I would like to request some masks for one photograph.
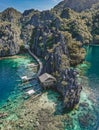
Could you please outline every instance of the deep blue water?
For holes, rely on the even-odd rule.
[[[19,78],[16,72],[17,66],[15,67],[13,67],[13,63],[14,64],[12,60],[4,59],[6,60],[0,60],[0,100],[1,102],[8,99],[9,96],[12,91],[14,91],[15,88],[18,84],[17,79],[19,79]]]
[[[88,107],[87,106],[83,107],[81,106],[74,117],[73,118],[74,122],[74,126],[72,129],[68,128],[65,129],[68,130],[98,130],[99,126],[99,46],[90,46],[87,49],[86,61],[90,63],[90,65],[86,71],[85,75],[88,79],[88,84],[89,88],[91,88],[94,94],[97,101],[97,105],[93,104],[92,109],[92,110]],[[19,89],[19,84],[21,84],[20,80],[20,76],[27,75],[31,75],[33,74],[33,70],[31,71],[30,69],[26,69],[27,64],[31,62],[32,61],[33,63],[33,61],[30,57],[24,56],[12,58],[10,58],[0,60],[0,105],[5,104],[8,99],[12,97],[16,96],[20,93],[21,93]],[[93,119],[93,123],[96,124],[91,126],[92,123],[89,124],[88,127],[82,127],[78,120],[78,116],[82,116],[83,119],[86,120],[86,116],[83,116],[81,115],[86,113],[90,113],[90,116],[92,113],[92,117],[95,116],[95,119]],[[86,103],[86,99],[87,101],[86,97],[82,97],[86,95],[85,94],[81,97],[84,98],[85,98],[85,100],[82,101]],[[35,85],[32,83],[34,87],[36,84],[36,88],[37,88],[37,84],[35,80]]]
[[[19,96],[22,92],[20,89],[20,86],[18,86],[22,84],[21,80],[21,76],[27,75],[29,77],[30,75],[30,77],[34,75],[33,69],[32,72],[30,68],[27,68],[27,65],[32,62],[36,62],[28,55],[23,55],[25,56],[16,56],[8,58],[7,58],[0,60],[0,106],[4,105],[6,102],[7,101],[10,99],[13,101],[15,98],[15,97]]]
[[[77,110],[74,115],[73,110],[70,114],[69,112],[70,118],[71,116],[73,121],[73,125],[70,129],[70,125],[68,129],[67,126],[65,130],[99,130],[99,46],[89,46],[85,47],[87,52],[86,55],[85,60],[82,64],[78,65],[76,69],[80,72],[78,80],[79,83],[81,83],[83,89],[82,90],[80,98],[79,106]]]
[[[94,94],[94,96],[96,100],[96,105],[93,105],[94,109],[95,109],[95,113],[97,118],[96,123],[97,121],[97,127],[94,129],[93,127],[93,130],[98,130],[99,130],[99,46],[90,46],[86,49],[89,49],[87,50],[86,61],[88,61],[90,64],[90,66],[88,70],[87,68],[86,75],[88,77],[88,81],[89,85],[88,85],[92,90]],[[90,96],[91,98],[91,95]]]
[[[87,78],[88,76],[89,81],[89,85],[97,94],[98,96],[99,93],[99,46],[89,46],[86,57],[86,62],[87,60],[90,64],[90,66],[86,73]],[[99,97],[96,97],[98,98],[99,98]]]

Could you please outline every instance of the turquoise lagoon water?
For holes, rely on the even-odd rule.
[[[79,106],[75,112],[73,110],[69,115],[72,117],[73,121],[73,125],[71,129],[66,128],[65,130],[72,130],[70,129],[77,130],[99,130],[99,46],[90,46],[86,48],[87,52],[85,61],[81,64],[77,66],[77,69],[80,73],[80,75],[78,79],[79,81],[82,85],[83,89],[81,93],[81,96]]]
[[[21,76],[27,75],[29,77],[33,76],[35,74],[35,70],[34,72],[33,68],[28,68],[27,65],[32,62],[36,63],[35,62],[35,60],[28,55],[18,55],[20,56],[15,56],[7,58],[1,59],[0,62],[0,107],[1,107],[10,101],[14,102],[15,99],[21,97],[23,92],[25,92],[21,90],[23,84],[22,84],[21,80]],[[30,85],[30,83],[27,83],[27,85]]]
[[[86,62],[87,60],[90,64],[90,65],[89,69],[86,71],[86,75],[88,78],[88,83],[90,88],[91,88],[94,95],[95,100],[96,98],[96,102],[95,106],[94,106],[96,111],[94,112],[96,112],[97,120],[97,125],[96,130],[99,130],[99,46],[89,46],[88,51],[86,57]]]
[[[68,114],[71,118],[71,123],[67,122],[68,121],[64,122],[64,126],[66,123],[66,128],[63,130],[99,130],[99,48],[98,46],[96,47],[90,46],[87,49],[86,61],[82,64],[77,67],[77,68],[81,73],[81,74],[78,78],[79,82],[81,82],[83,86],[83,90],[81,94],[81,97],[80,102],[77,108],[69,113]],[[21,88],[26,85],[21,83],[20,78],[22,76],[26,75],[29,76],[27,77],[32,76],[37,72],[27,67],[28,63],[35,62],[32,58],[26,55],[22,56],[16,56],[9,58],[7,58],[0,60],[0,107],[4,106],[6,103],[7,105],[10,99],[10,102],[16,102],[16,104],[17,104],[23,100],[22,96],[24,93],[24,91],[19,88]],[[35,80],[34,82],[30,83],[32,82],[27,83],[27,85],[31,85],[35,86],[36,84],[36,90],[37,88],[37,83]],[[39,88],[39,83],[38,86]],[[17,100],[18,102],[15,101]]]
[[[99,46],[89,46],[86,57],[86,62],[87,60],[90,64],[90,66],[86,73],[87,76],[89,81],[89,85],[99,96]]]

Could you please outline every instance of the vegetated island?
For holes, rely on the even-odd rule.
[[[43,85],[43,89],[52,88],[57,91],[62,95],[63,99],[63,105],[66,110],[70,110],[74,108],[79,102],[80,97],[80,93],[82,89],[82,85],[78,83],[77,79],[78,73],[73,67],[81,63],[85,58],[86,51],[83,47],[84,45],[97,44],[99,43],[99,0],[91,0],[83,2],[83,0],[80,1],[76,0],[71,0],[69,3],[69,0],[64,0],[54,7],[53,9],[41,12],[33,9],[24,11],[22,14],[15,9],[9,8],[0,13],[0,57],[10,56],[15,55],[19,53],[26,52],[25,46],[29,45],[29,51],[37,57],[41,58],[44,60],[42,68],[38,76],[39,80]]]

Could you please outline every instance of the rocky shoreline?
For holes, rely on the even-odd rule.
[[[64,107],[67,109],[73,109],[75,105],[79,102],[81,89],[82,89],[81,85],[77,83],[76,76],[76,71],[70,68],[79,64],[84,60],[86,53],[84,47],[83,49],[83,45],[92,43],[94,40],[98,42],[98,27],[97,29],[98,23],[98,10],[97,6],[91,6],[95,3],[98,3],[98,0],[94,0],[94,2],[90,2],[90,6],[87,8],[90,9],[86,13],[86,8],[82,7],[82,9],[84,13],[79,11],[79,9],[76,10],[72,7],[68,9],[66,1],[61,2],[51,10],[41,11],[30,9],[32,10],[27,10],[22,13],[21,13],[16,10],[12,8],[9,8],[0,13],[0,31],[1,29],[0,36],[0,57],[1,57],[18,54],[20,52],[24,50],[24,46],[26,45],[30,46],[31,52],[32,52],[37,56],[43,59],[44,61],[44,67],[42,71],[42,74],[46,72],[55,76],[58,82],[57,83],[57,89],[62,95],[64,99]],[[57,10],[58,7],[59,9],[62,5],[63,9],[64,10]],[[88,17],[88,12],[91,12],[90,13],[90,17]],[[76,9],[76,5],[72,2]],[[82,6],[86,5],[83,2]]]
[[[97,125],[96,119],[97,120],[94,110],[93,103],[94,105],[94,102],[88,99],[91,93],[90,89],[86,91],[87,88],[85,88],[84,90],[83,88],[81,99],[79,105],[80,106],[74,107],[76,108],[72,111],[68,113],[64,112],[62,106],[62,99],[59,100],[59,94],[55,92],[49,90],[44,92],[41,96],[34,100],[33,101],[33,97],[25,101],[16,108],[13,113],[10,114],[8,111],[7,115],[5,111],[6,116],[2,118],[1,117],[0,126],[1,130],[3,130],[3,128],[8,128],[16,130],[21,130],[19,129],[25,130],[25,129],[27,130],[28,128],[36,130],[42,129],[49,130],[61,130],[65,129],[70,130],[74,129],[75,130],[80,127],[84,128],[82,129],[90,128],[90,130],[92,130],[93,126],[95,129],[95,125]],[[87,119],[88,117],[90,119]],[[87,115],[87,118],[86,117]],[[92,122],[94,123],[91,123]]]
[[[41,66],[40,67],[39,71],[40,71],[39,75],[37,74],[38,76],[42,74],[40,73],[49,73],[53,75],[54,72],[55,74],[56,70],[58,74],[59,75],[61,76],[54,75],[55,76],[57,81],[56,82],[55,86],[52,86],[52,88],[53,88],[62,95],[64,104],[64,108],[67,110],[71,110],[78,104],[80,99],[80,95],[82,88],[81,84],[78,84],[77,82],[77,78],[78,72],[76,70],[68,68],[66,68],[66,65],[65,67],[66,69],[62,70],[61,66],[60,66],[61,64],[64,64],[61,62],[65,62],[67,61],[62,61],[60,60],[60,65],[59,64],[58,60],[59,62],[58,56],[56,60],[54,57],[54,53],[53,55],[53,59],[50,59],[49,62],[46,60],[45,61],[46,64],[43,65],[40,61],[41,60],[37,57],[28,49],[29,53],[34,57],[36,57],[37,62],[39,62]],[[54,69],[53,66],[51,63],[53,63],[53,65],[56,61],[56,65]],[[54,59],[54,61],[50,61],[52,60]],[[58,55],[60,54],[59,52]],[[50,64],[50,68],[49,66]],[[60,78],[61,77],[61,80]]]
[[[9,8],[0,13],[0,57],[10,56],[15,55],[24,51],[25,49],[25,45],[29,46],[31,51],[39,58],[43,58],[43,68],[41,74],[45,73],[49,73],[55,77],[57,81],[55,87],[56,92],[50,90],[44,91],[44,93],[34,101],[32,97],[28,100],[23,102],[23,104],[14,109],[15,115],[13,114],[9,118],[10,112],[6,113],[0,112],[0,129],[3,130],[4,128],[16,130],[21,130],[19,129],[27,130],[28,128],[36,130],[62,130],[66,128],[70,130],[77,130],[76,127],[79,126],[84,129],[88,128],[91,130],[91,126],[97,128],[96,120],[97,120],[94,112],[94,108],[91,101],[89,101],[91,91],[86,91],[89,89],[82,87],[85,87],[82,82],[79,82],[78,78],[80,78],[78,71],[74,67],[78,65],[84,61],[86,53],[85,48],[84,50],[83,45],[88,45],[94,43],[92,42],[99,43],[99,7],[98,9],[99,0],[94,0],[94,2],[90,1],[87,11],[83,2],[78,0],[74,3],[71,1],[74,6],[70,3],[64,0],[57,5],[53,9],[44,11],[40,11],[32,9],[31,10],[27,10],[21,13],[16,10],[12,8]],[[12,102],[8,101],[8,110],[10,107],[11,103]],[[75,127],[74,122],[77,122]],[[77,2],[79,6],[75,4]],[[82,6],[80,11],[80,5]],[[81,99],[82,97],[87,99]],[[69,111],[69,114],[66,112]],[[94,5],[94,3],[98,3]],[[88,95],[87,97],[86,92]]]
[[[86,78],[79,75],[77,77],[77,83],[78,81],[80,85],[81,84],[83,83],[83,88],[82,90],[79,104],[71,111],[67,112],[69,111],[64,110],[63,104],[63,100],[60,94],[56,92],[51,90],[47,90],[42,93],[42,95],[35,99],[34,100],[34,96],[31,96],[29,99],[25,100],[24,100],[18,105],[19,99],[21,101],[21,98],[12,102],[13,101],[8,100],[8,102],[5,107],[1,108],[0,113],[0,126],[1,130],[5,129],[4,128],[8,129],[21,130],[19,129],[25,130],[29,129],[28,128],[36,130],[44,129],[47,130],[61,130],[65,129],[70,130],[74,129],[75,130],[80,129],[80,127],[84,129],[88,128],[88,129],[92,130],[92,129],[97,127],[97,118],[95,113],[97,112],[96,107],[95,109],[94,104],[96,104],[96,101],[93,92],[89,89],[88,82]],[[73,74],[75,75],[77,74],[75,70],[74,72],[73,69],[67,69],[67,72],[70,73],[71,71],[76,73]],[[93,96],[91,100],[90,96]],[[15,106],[17,106],[16,107],[13,108],[13,106]]]

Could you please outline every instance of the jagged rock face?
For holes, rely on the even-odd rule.
[[[60,36],[58,35],[60,35],[58,31],[56,29],[52,29],[47,26],[41,26],[43,27],[38,27],[34,29],[32,36],[31,47],[32,50],[36,55],[44,58],[45,56],[48,52],[48,50],[52,49],[54,45],[58,43],[60,40]]]
[[[64,100],[64,106],[67,110],[72,109],[73,109],[75,105],[79,103],[80,95],[82,88],[82,86],[81,85],[77,83],[77,79],[76,78],[77,72],[75,70],[71,69],[65,69],[65,70],[61,72],[61,75],[62,79],[61,79],[62,81],[60,85],[59,84],[58,82],[57,84],[57,88],[60,93],[61,91],[62,96],[63,94]]]
[[[27,16],[34,12],[37,12],[33,9],[29,9],[31,10],[26,10],[23,12],[23,16]]]
[[[56,39],[53,39],[52,43],[53,41],[53,50],[52,47],[48,49],[47,54],[48,55],[45,55],[46,64],[44,68],[44,71],[46,71],[50,73],[52,73],[58,71],[62,71],[60,70],[64,68],[64,66],[67,67],[65,66],[70,66],[68,58],[69,58],[69,54],[67,46],[67,42],[66,42],[64,37],[59,31],[57,34],[56,32],[56,37],[53,37]]]
[[[75,52],[74,56],[75,55],[79,58],[74,61],[71,62],[74,64],[77,62],[78,65],[78,61],[80,63],[82,59],[80,55],[78,56],[78,52],[82,52],[81,45],[80,45],[73,40],[70,34],[66,33],[63,33],[57,30],[53,30],[47,27],[46,28],[42,27],[42,28],[37,27],[39,28],[35,28],[35,30],[33,34],[33,41],[31,49],[35,54],[41,57],[41,56],[45,59],[45,63],[43,68],[42,73],[46,72],[54,75],[57,79],[57,81],[56,88],[59,93],[61,93],[64,99],[64,107],[67,109],[73,109],[75,105],[79,102],[80,97],[80,93],[82,88],[79,84],[77,84],[76,74],[77,74],[74,70],[66,68],[70,68],[71,60],[73,60],[73,53]],[[69,51],[70,47],[72,51],[72,52]],[[74,49],[72,45],[76,46]],[[69,54],[72,53],[72,55]],[[69,44],[70,46],[67,45]],[[46,36],[45,34],[46,32]]]
[[[92,24],[93,22],[92,26],[93,24],[92,29],[92,33],[98,35],[99,35],[99,10],[94,14]]]
[[[67,31],[72,34],[72,38],[76,39],[76,41],[80,41],[83,44],[88,44],[92,42],[98,43],[99,42],[98,19],[97,21],[98,17],[99,8],[98,4],[92,8],[88,13],[88,11],[80,13],[75,12],[70,9],[73,9],[79,12],[80,11],[90,8],[94,3],[99,2],[99,0],[80,0],[82,1],[76,0],[64,0],[56,6],[56,7],[49,11],[45,11],[39,12],[41,11],[30,9],[32,10],[27,10],[22,14],[16,10],[12,8],[9,8],[4,11],[0,13],[0,23],[5,23],[12,26],[11,32],[15,32],[13,34],[12,42],[11,38],[7,37],[11,41],[5,41],[5,40],[1,38],[0,40],[1,51],[5,51],[1,49],[3,49],[5,44],[7,45],[7,48],[9,48],[8,46],[13,43],[12,52],[8,49],[4,55],[8,55],[15,54],[18,52],[17,46],[20,44],[20,40],[17,39],[22,39],[24,43],[25,44],[29,43],[33,43],[33,45],[31,45],[32,49],[38,56],[42,56],[43,57],[46,55],[47,51],[53,47],[53,44],[57,44],[57,40],[59,40],[59,35],[58,38],[55,36],[57,32],[62,31],[66,32]],[[53,43],[50,39],[50,35],[53,35],[54,38]],[[3,37],[7,38],[6,33],[6,27],[5,29],[5,34]],[[73,60],[75,56],[73,54],[72,59],[73,57],[72,62],[74,64]],[[13,48],[16,48],[16,51],[13,50]],[[34,32],[37,31],[35,35]],[[14,35],[16,35],[16,39],[15,37]],[[56,28],[56,31],[52,31],[55,30]],[[10,30],[9,32],[8,33],[10,34]],[[79,62],[75,63],[78,64]],[[18,27],[18,32],[17,30]],[[3,31],[4,33],[4,28]]]
[[[21,13],[12,8],[9,8],[7,9],[0,14],[0,57],[11,55],[15,55],[16,54],[20,51],[20,47],[22,43],[22,39],[21,41],[20,36],[21,32],[20,27],[20,21]]]
[[[28,25],[29,24],[31,19],[33,16],[33,15],[41,13],[40,12],[40,11],[32,9],[30,10],[25,10],[22,15],[20,19],[21,22],[23,27]]]
[[[67,44],[65,40],[63,35],[61,33],[60,38],[61,36],[60,40],[61,38],[61,44],[58,45],[54,48],[53,53],[49,53],[49,55],[48,55],[43,69],[43,73],[44,72],[50,73],[55,75],[54,76],[58,79],[57,80],[56,88],[59,93],[63,96],[64,100],[64,108],[66,108],[68,110],[73,109],[76,104],[78,104],[80,97],[80,93],[82,89],[81,84],[80,86],[77,82],[77,78],[76,77],[77,73],[76,71],[72,69],[67,69],[70,67],[69,58],[68,60],[69,52],[68,54]]]
[[[23,41],[23,42],[25,45],[31,42],[30,41],[32,34],[34,26],[33,28],[33,26],[29,24],[30,25],[24,26],[21,30],[21,35],[20,36]]]
[[[92,6],[94,4],[98,2],[99,2],[99,0],[65,0],[61,2],[56,6],[55,6],[54,10],[55,8],[56,11],[65,9],[66,8],[70,8],[74,10],[75,11],[79,12],[83,11],[87,9],[90,9]]]
[[[22,44],[23,41],[25,45],[26,44],[29,44],[32,52],[36,54],[37,56],[41,57],[46,60],[45,61],[44,67],[42,71],[42,73],[47,72],[55,76],[57,80],[56,88],[62,95],[64,99],[64,107],[67,109],[72,109],[79,101],[80,94],[81,90],[81,86],[77,83],[76,74],[77,74],[74,70],[70,69],[69,69],[71,65],[76,65],[83,61],[85,56],[85,51],[82,47],[83,44],[88,44],[94,40],[98,43],[99,39],[99,24],[98,15],[99,10],[98,6],[84,12],[82,12],[81,11],[91,7],[91,5],[99,0],[64,0],[58,5],[53,9],[49,11],[43,11],[41,12],[37,10],[28,10],[26,11],[22,14],[15,10],[11,8],[6,10],[1,13],[0,14],[0,57],[3,56],[13,55],[18,53]],[[81,12],[81,13],[77,13],[77,12]]]
[[[16,10],[12,8],[8,8],[2,12],[0,16],[0,20],[3,21],[14,23],[19,24],[20,23],[21,13]]]
[[[16,26],[14,26],[9,23],[10,24],[6,23],[0,23],[0,57],[11,55],[14,55],[18,53],[20,49],[20,45],[18,44],[22,41],[19,39],[20,32],[20,28],[19,30]]]
[[[50,25],[52,21],[55,17],[53,13],[50,11],[42,11],[44,12],[39,12],[35,14],[32,16],[30,22],[29,20],[29,24],[31,24],[36,27],[40,26],[49,25]]]

